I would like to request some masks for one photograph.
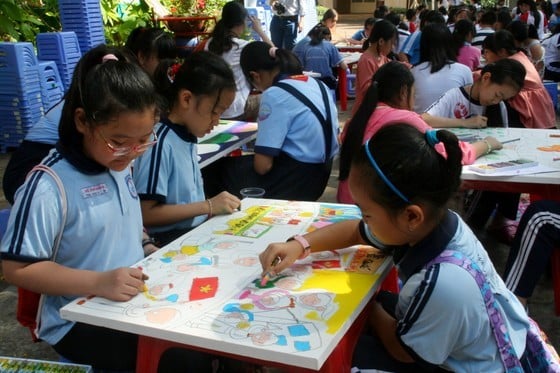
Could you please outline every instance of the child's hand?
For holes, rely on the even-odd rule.
[[[503,146],[501,142],[495,138],[491,136],[488,136],[484,138],[484,141],[487,141],[490,146],[491,146],[492,150],[499,150],[503,148]]]
[[[262,28],[260,19],[258,17],[251,15],[250,14],[249,18],[251,21],[251,26],[252,28],[255,32],[260,33],[262,32]]]
[[[210,199],[212,204],[213,212],[214,215],[231,214],[236,210],[240,208],[241,203],[240,199],[226,191],[224,191]]]
[[[268,272],[270,275],[274,276],[290,266],[302,255],[302,247],[300,243],[294,240],[284,243],[275,243],[269,244],[265,250],[259,256],[260,261],[263,269],[263,275]],[[281,260],[280,263],[272,267],[272,263],[278,256]]]
[[[123,267],[110,271],[100,273],[99,279],[95,287],[95,294],[114,301],[127,301],[145,289],[145,281],[148,277],[138,268]]]
[[[485,128],[487,125],[487,117],[479,115],[474,115],[464,120],[463,126],[467,128]]]

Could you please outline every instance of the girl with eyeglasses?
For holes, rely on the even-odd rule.
[[[104,370],[134,370],[136,361],[137,336],[114,330],[65,320],[60,317],[59,309],[79,296],[100,296],[113,301],[127,301],[143,290],[145,277],[140,269],[130,267],[144,257],[142,242],[144,236],[139,199],[131,175],[131,161],[156,143],[153,129],[158,117],[155,89],[148,75],[139,66],[126,62],[125,56],[114,49],[102,45],[87,52],[77,65],[62,111],[59,129],[60,138],[56,146],[42,162],[42,166],[49,166],[63,183],[58,186],[56,177],[44,171],[33,171],[17,193],[1,248],[2,271],[7,281],[17,286],[42,294],[44,302],[39,315],[38,337],[49,344],[66,360]],[[55,244],[60,236],[60,245]]]
[[[358,368],[397,372],[451,371],[458,372],[504,372],[501,353],[483,296],[475,278],[459,265],[431,262],[447,250],[451,250],[480,268],[495,299],[494,309],[505,321],[501,332],[508,333],[511,346],[506,352],[524,363],[528,319],[523,306],[507,288],[494,267],[485,249],[460,216],[447,208],[447,204],[460,186],[462,152],[456,136],[447,130],[430,130],[424,133],[413,126],[400,122],[381,129],[362,146],[353,158],[349,176],[350,191],[362,214],[362,220],[350,220],[331,225],[285,242],[270,244],[260,255],[263,272],[275,275],[311,253],[344,248],[359,244],[371,245],[383,254],[392,256],[403,284],[399,294],[380,292],[373,303],[368,319],[369,326],[357,342],[353,357],[353,365]],[[446,156],[442,155],[434,148],[437,144],[444,145]]]
[[[158,143],[139,157],[134,164],[134,181],[138,189],[144,221],[150,235],[161,245],[165,245],[200,224],[213,215],[226,214],[231,213],[240,206],[240,201],[236,196],[224,191],[210,198],[206,198],[200,168],[198,164],[197,139],[210,132],[218,123],[221,115],[233,102],[236,92],[236,86],[232,70],[222,58],[211,52],[202,51],[193,53],[181,66],[164,64],[156,70],[156,84],[166,104],[166,116],[157,126],[156,131]]]

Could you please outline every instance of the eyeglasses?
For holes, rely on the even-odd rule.
[[[115,157],[125,156],[133,152],[138,153],[142,153],[148,149],[156,144],[158,139],[156,134],[154,130],[152,130],[152,134],[153,140],[139,145],[122,147],[116,147],[109,143],[109,142],[102,133],[100,130],[99,134],[106,144],[107,147]]]

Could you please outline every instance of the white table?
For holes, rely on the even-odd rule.
[[[219,125],[214,128],[211,132],[198,140],[198,146],[199,166],[202,168],[231,153],[256,138],[258,127],[257,122],[249,122],[225,120],[221,120]]]
[[[392,265],[392,259],[374,259],[369,249],[362,247],[314,254],[262,287],[260,283],[261,266],[257,255],[271,242],[283,241],[295,234],[307,232],[340,220],[361,218],[356,206],[348,205],[256,199],[243,199],[243,210],[228,216],[214,217],[137,264],[148,276],[147,291],[126,302],[112,302],[100,297],[80,298],[61,309],[61,316],[67,319],[139,334],[137,372],[153,372],[164,349],[177,346],[196,349],[269,365],[283,366],[291,372],[319,371],[336,373],[350,370],[352,350],[367,318],[367,307]]]

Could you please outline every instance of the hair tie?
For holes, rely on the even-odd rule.
[[[113,54],[107,54],[102,57],[102,63],[104,63],[111,60],[118,61],[119,59]]]
[[[276,47],[271,47],[269,50],[269,54],[271,58],[276,58],[276,51],[279,49]]]
[[[399,197],[405,202],[410,204],[411,203],[407,197],[403,193],[399,191],[396,187],[386,176],[382,171],[378,165],[373,157],[369,148],[369,138],[365,144],[365,151],[371,165],[375,170],[378,175],[387,186]]]
[[[425,138],[429,145],[433,147],[440,142],[440,141],[437,136],[437,130],[432,130],[434,129],[430,130],[427,130],[425,133]]]
[[[175,77],[181,66],[181,64],[177,63],[173,63],[167,70],[167,76],[170,83],[174,83]]]

